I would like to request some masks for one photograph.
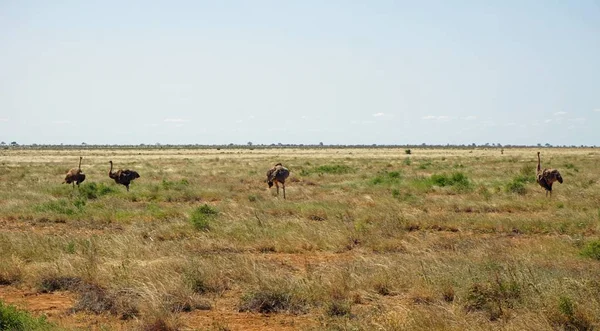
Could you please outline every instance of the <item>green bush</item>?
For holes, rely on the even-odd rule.
[[[197,208],[191,214],[189,219],[192,224],[197,230],[206,231],[210,229],[210,222],[219,212],[212,207],[206,204]]]
[[[506,184],[505,190],[510,193],[515,193],[523,195],[527,192],[525,186],[525,184],[521,181],[515,178],[510,182]]]
[[[39,318],[33,317],[25,311],[18,310],[15,306],[9,305],[5,305],[0,299],[0,330],[22,331],[37,330],[50,330],[54,328],[54,325],[46,321],[45,316],[40,316]]]
[[[434,186],[445,187],[447,186],[454,187],[459,190],[469,190],[472,186],[471,182],[465,174],[461,172],[455,172],[450,175],[444,174],[433,174],[430,178],[430,183]]]

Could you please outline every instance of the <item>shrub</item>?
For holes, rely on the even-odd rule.
[[[431,185],[442,187],[450,186],[462,191],[470,189],[472,185],[469,179],[464,173],[460,172],[455,172],[450,175],[442,174],[434,174],[430,177],[429,182],[430,180]]]
[[[516,193],[522,195],[526,194],[527,190],[526,190],[524,182],[517,178],[515,178],[510,182],[506,184],[505,188],[506,192],[512,193]]]
[[[410,155],[411,154],[411,150],[410,149],[406,149],[405,152],[405,154]]]
[[[588,242],[581,252],[581,255],[587,257],[597,260],[600,260],[600,240],[596,240],[594,241]]]
[[[40,316],[39,318],[33,317],[25,311],[18,310],[14,305],[5,305],[0,299],[0,330],[22,331],[37,330],[49,330],[54,328],[54,325],[46,321],[45,316]]]
[[[214,208],[206,204],[197,208],[191,214],[189,219],[192,224],[197,230],[206,231],[210,229],[210,221],[219,213]]]

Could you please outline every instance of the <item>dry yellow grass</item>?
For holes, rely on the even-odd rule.
[[[600,154],[594,149],[542,149],[542,166],[558,168],[565,179],[549,200],[534,180],[537,149],[457,149],[413,148],[410,156],[402,149],[323,149],[278,149],[0,150],[0,284],[0,299],[32,310],[35,314],[46,313],[60,328],[145,328],[160,322],[175,329],[244,330],[254,329],[291,330],[353,329],[360,330],[515,330],[592,329],[600,324],[600,262],[584,250],[600,238],[600,184],[593,170]],[[267,189],[265,171],[279,161],[292,171],[287,184],[287,201]],[[108,178],[109,159],[119,166],[140,172],[129,193]],[[79,155],[84,156],[82,168],[88,177],[79,190],[60,184],[66,170],[76,165]],[[43,303],[47,300],[58,300],[53,310]],[[23,294],[50,292],[41,296]]]

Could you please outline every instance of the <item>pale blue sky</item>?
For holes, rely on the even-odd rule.
[[[54,1],[0,0],[0,141],[25,143],[120,144],[186,143],[211,144],[244,143],[409,144],[466,144],[475,143],[581,145],[600,145],[600,0],[559,1],[127,1]]]

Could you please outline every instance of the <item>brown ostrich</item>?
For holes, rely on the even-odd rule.
[[[285,181],[289,175],[289,171],[287,168],[283,167],[281,163],[277,163],[275,166],[267,171],[267,182],[270,189],[274,182],[277,189],[277,196],[279,193],[279,184],[281,184],[283,189],[283,193],[284,199],[286,199],[285,188]]]
[[[539,185],[543,187],[546,191],[546,195],[547,197],[549,192],[551,197],[552,193],[552,187],[553,183],[557,181],[562,184],[564,180],[557,169],[545,169],[541,170],[540,157],[540,152],[537,152],[538,161],[537,166],[537,175],[536,180]]]
[[[82,157],[80,155],[80,159],[78,168],[73,168],[69,170],[66,174],[63,184],[68,184],[72,183],[74,188],[76,183],[79,188],[79,184],[84,181],[86,176],[85,175],[82,171],[81,168]]]
[[[129,190],[129,186],[131,181],[135,179],[140,177],[140,175],[135,171],[127,169],[123,170],[120,169],[114,172],[112,171],[113,169],[113,160],[109,161],[110,164],[109,177],[113,179],[118,184],[120,184],[124,185],[127,189],[128,192]]]

